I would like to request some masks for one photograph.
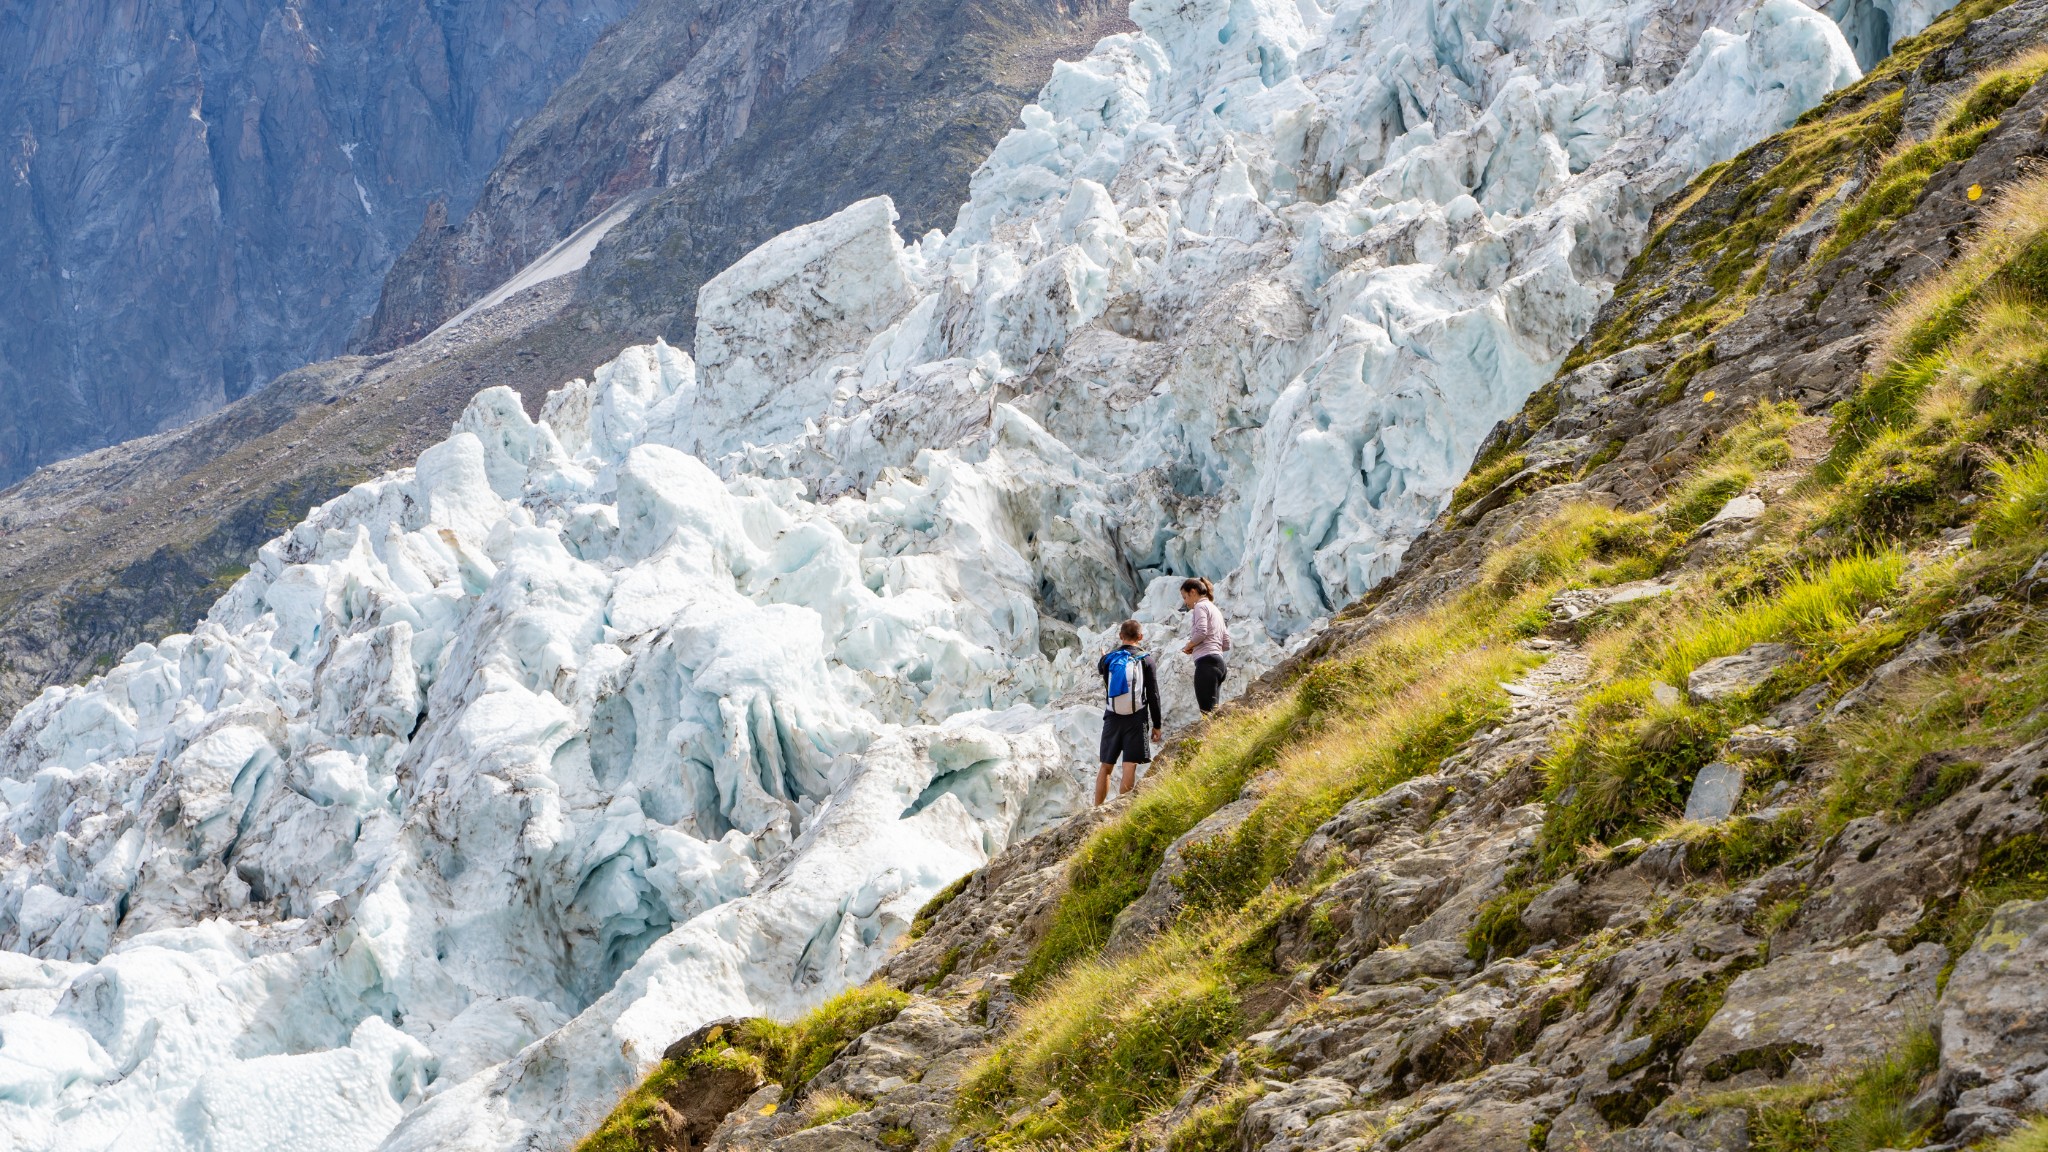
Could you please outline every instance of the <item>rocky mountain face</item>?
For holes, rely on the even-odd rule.
[[[979,3],[838,6],[832,18],[801,6],[647,4],[594,49],[587,64],[516,134],[467,221],[452,234],[427,227],[387,281],[385,317],[406,314],[405,333],[425,332],[563,237],[585,214],[657,179],[674,179],[599,252],[594,278],[564,277],[448,331],[395,352],[316,363],[192,425],[61,463],[0,494],[0,709],[11,712],[47,686],[85,677],[139,642],[191,627],[264,542],[308,508],[438,441],[473,393],[500,383],[518,390],[535,412],[545,390],[593,369],[635,339],[673,332],[693,314],[697,284],[781,227],[826,216],[857,197],[891,192],[907,207],[906,229],[944,223],[938,206],[963,200],[970,174],[1060,58],[1077,56],[1123,21],[1114,5]],[[675,161],[647,169],[645,133],[693,115],[699,128],[655,149]],[[459,282],[422,304],[422,252]],[[824,41],[802,69],[777,62],[801,37],[823,29]]]
[[[1102,36],[1128,26],[1121,4],[1092,0],[952,0],[883,4],[830,0],[653,0],[595,49],[579,73],[512,141],[473,210],[455,222],[432,216],[394,268],[362,348],[380,352],[410,342],[483,296],[578,227],[634,193],[660,191],[659,207],[638,212],[609,250],[603,282],[585,290],[600,299],[625,298],[602,312],[608,328],[644,339],[662,336],[686,348],[693,337],[689,314],[699,285],[760,241],[869,195],[892,194],[909,235],[951,225],[950,213],[965,199],[967,177],[1045,78],[1054,58],[1080,56]]]
[[[924,906],[877,980],[788,1024],[733,1018],[696,1027],[580,1146],[585,1149],[1038,1149],[1122,1146],[1188,1152],[1321,1149],[2034,1150],[2048,1140],[2048,729],[2041,589],[2048,572],[2048,391],[2048,181],[2048,3],[1965,3],[1794,128],[1709,171],[1677,198],[1565,369],[1497,430],[1446,515],[1415,543],[1398,574],[1173,750],[1139,792],[1013,846]]]
[[[604,31],[630,12],[631,0],[578,0],[439,5],[403,0],[370,4],[286,4],[260,1],[115,7],[54,3],[16,4],[0,17],[0,124],[7,169],[0,176],[0,461],[1,486],[54,459],[176,426],[248,394],[285,371],[339,352],[374,306],[384,274],[428,213],[464,212],[516,129],[536,113]]]

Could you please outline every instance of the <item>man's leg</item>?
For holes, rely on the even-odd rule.
[[[1113,765],[1107,763],[1100,763],[1095,790],[1095,804],[1100,805],[1106,800],[1109,780]]]
[[[1119,794],[1120,796],[1129,794],[1134,787],[1137,763],[1126,759],[1122,766]]]

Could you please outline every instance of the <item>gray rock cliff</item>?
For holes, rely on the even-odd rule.
[[[574,70],[598,35],[633,9],[632,0],[502,0],[454,6],[407,0],[289,4],[263,0],[125,6],[37,1],[0,9],[0,439],[0,485],[54,459],[181,424],[247,394],[282,373],[339,351],[374,305],[384,273],[428,211],[465,212],[510,136]]]

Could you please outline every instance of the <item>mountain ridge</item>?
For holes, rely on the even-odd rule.
[[[430,200],[465,209],[518,123],[536,112],[598,34],[632,8],[631,0],[573,0],[567,3],[312,5],[241,1],[116,9],[64,4],[12,5],[0,41],[8,165],[0,190],[0,348],[0,487],[48,461],[185,423],[257,389],[282,372],[342,351]]]

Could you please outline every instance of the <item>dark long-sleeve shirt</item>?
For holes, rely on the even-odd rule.
[[[1145,655],[1142,660],[1142,675],[1144,707],[1150,718],[1150,727],[1156,731],[1162,727],[1162,712],[1157,685],[1155,659],[1150,655]],[[1109,674],[1108,653],[1098,659],[1098,672],[1106,684]],[[1119,715],[1105,708],[1105,717],[1114,717]],[[1121,648],[1134,650],[1131,645],[1125,644]]]

